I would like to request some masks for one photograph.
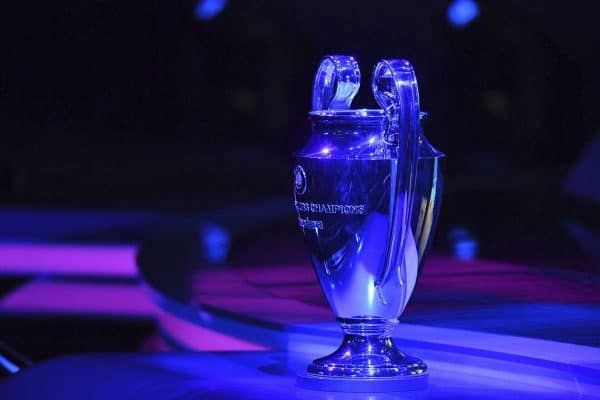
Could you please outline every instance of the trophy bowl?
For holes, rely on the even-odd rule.
[[[394,344],[392,334],[412,294],[434,231],[440,205],[442,182],[440,163],[443,155],[429,144],[422,131],[416,78],[412,66],[405,60],[382,60],[375,68],[372,81],[373,92],[381,109],[350,109],[350,104],[360,85],[360,71],[354,58],[347,56],[326,56],[316,74],[313,90],[313,110],[309,115],[313,131],[306,145],[295,154],[294,179],[294,202],[299,225],[310,253],[311,260],[320,285],[343,331],[343,342],[333,353],[313,361],[299,378],[298,384],[307,388],[344,391],[368,391],[411,390],[415,381],[426,384],[427,366],[422,360],[402,353]]]

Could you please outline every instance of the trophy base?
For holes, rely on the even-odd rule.
[[[391,333],[397,324],[397,320],[391,320],[372,318],[339,319],[344,333],[343,341],[336,351],[325,357],[314,360],[307,368],[307,372],[298,376],[297,384],[305,389],[355,392],[420,390],[426,388],[428,379],[426,364],[418,358],[405,355],[394,345]]]

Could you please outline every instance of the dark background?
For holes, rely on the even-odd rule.
[[[230,0],[221,13],[209,20],[199,18],[196,1],[95,1],[14,2],[2,5],[0,31],[2,39],[0,71],[0,205],[66,209],[135,209],[207,211],[224,204],[290,194],[291,154],[307,137],[312,77],[323,54],[355,54],[362,68],[363,86],[354,106],[374,106],[368,83],[373,66],[381,58],[408,58],[418,73],[422,106],[431,116],[425,131],[434,145],[447,153],[445,198],[435,249],[451,253],[453,232],[460,231],[477,240],[480,256],[594,270],[594,257],[569,232],[567,221],[578,221],[593,232],[599,225],[600,207],[589,198],[564,191],[564,181],[598,131],[600,120],[598,12],[592,1],[478,1],[480,15],[464,27],[453,27],[447,18],[448,1],[409,2]],[[584,188],[597,186],[598,177],[591,172],[578,181]]]

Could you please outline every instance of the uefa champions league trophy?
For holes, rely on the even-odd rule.
[[[299,386],[316,389],[344,391],[382,391],[405,390],[426,385],[427,367],[423,360],[403,354],[394,344],[392,334],[411,296],[433,233],[441,198],[441,173],[439,164],[443,155],[429,144],[422,132],[417,81],[411,64],[404,60],[383,60],[376,65],[372,79],[372,91],[381,109],[350,109],[350,105],[360,86],[360,71],[356,60],[349,56],[327,56],[322,60],[315,77],[313,89],[313,108],[309,115],[312,126],[312,134],[307,144],[295,155],[294,182],[295,205],[299,225],[309,249],[313,266],[323,291],[344,333],[343,343],[331,354],[313,361],[298,379]]]

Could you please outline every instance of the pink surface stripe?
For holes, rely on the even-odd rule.
[[[83,282],[42,281],[29,282],[16,289],[0,300],[0,311],[23,313],[48,313],[94,315],[102,315],[136,317],[152,317],[155,313],[156,307],[137,285],[127,284]]]
[[[164,312],[159,311],[157,315],[162,330],[166,333],[180,345],[188,349],[192,349],[196,351],[264,351],[270,349],[264,346],[232,337],[191,323]]]
[[[0,243],[0,275],[7,275],[52,274],[61,275],[133,277],[137,275],[135,260],[136,247],[132,245],[89,245],[21,243]]]
[[[201,327],[166,313],[153,304],[137,284],[48,281],[33,281],[18,288],[0,300],[0,313],[71,315],[91,317],[100,316],[135,318],[155,318],[160,325],[162,331],[185,348],[197,351],[256,351],[267,350],[267,347],[239,339]]]

